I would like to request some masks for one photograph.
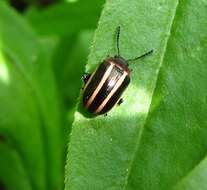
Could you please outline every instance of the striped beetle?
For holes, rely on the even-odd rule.
[[[117,53],[114,57],[110,57],[103,61],[98,67],[92,74],[84,74],[83,78],[85,85],[83,89],[83,105],[86,109],[86,110],[94,115],[106,114],[112,107],[116,104],[120,105],[124,100],[120,97],[130,83],[130,71],[128,63],[130,61],[134,61],[151,54],[153,50],[147,52],[142,55],[132,59],[127,60],[120,56],[119,42],[120,32],[120,26],[118,26],[117,29],[116,39]]]

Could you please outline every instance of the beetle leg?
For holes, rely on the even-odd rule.
[[[120,105],[123,103],[123,98],[119,99],[119,100],[117,104]]]
[[[89,79],[91,75],[92,74],[87,73],[83,73],[85,74],[82,76],[82,80],[84,81],[85,85]]]

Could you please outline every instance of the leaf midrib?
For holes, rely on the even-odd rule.
[[[140,130],[138,136],[137,142],[135,147],[134,154],[133,154],[131,162],[129,164],[129,172],[127,174],[124,185],[123,190],[126,190],[127,188],[129,178],[131,174],[132,167],[135,161],[136,157],[139,147],[139,146],[141,142],[142,136],[145,126],[146,125],[150,110],[152,102],[152,101],[157,84],[158,79],[160,74],[160,70],[163,64],[166,53],[168,47],[168,43],[170,39],[171,35],[171,33],[175,19],[177,11],[179,4],[179,0],[177,0],[177,3],[175,7],[174,12],[172,16],[172,19],[170,23],[168,33],[166,37],[165,43],[163,49],[163,53],[161,55],[160,59],[160,63],[158,67],[158,69],[157,76],[155,80],[154,85],[152,92],[152,94],[148,111],[146,115],[145,121],[143,125],[140,128]]]

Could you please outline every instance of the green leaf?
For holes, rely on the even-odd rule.
[[[87,70],[91,70],[101,62],[108,54],[115,55],[115,30],[117,26],[121,25],[121,55],[126,58],[132,58],[152,48],[154,49],[154,54],[136,62],[129,67],[133,69],[131,76],[132,81],[124,96],[124,104],[111,110],[107,117],[86,118],[81,110],[76,112],[68,152],[68,157],[66,171],[66,189],[74,190],[83,189],[122,189],[165,190],[180,187],[180,183],[185,183],[185,187],[190,187],[194,177],[194,189],[206,189],[203,179],[207,177],[204,169],[200,170],[199,163],[206,157],[207,137],[207,90],[206,86],[207,80],[206,57],[207,41],[207,2],[194,0],[184,1],[172,1],[116,0],[112,1],[108,0],[102,13],[95,36],[87,67]],[[207,164],[201,163],[204,168]]]
[[[45,188],[45,174],[46,176],[45,165],[44,150],[40,129],[41,123],[39,120],[39,113],[36,107],[36,104],[32,97],[32,92],[30,88],[28,88],[28,83],[24,79],[21,74],[17,69],[14,62],[9,55],[4,52],[1,46],[0,71],[0,114],[0,133],[6,140],[10,142],[11,146],[9,146],[11,152],[15,150],[22,161],[22,167],[29,178],[32,188],[43,189]],[[5,159],[2,165],[9,170],[11,163],[7,163]],[[5,172],[5,170],[0,170],[2,175],[9,172]],[[12,183],[11,181],[4,186],[9,187]],[[1,152],[1,157],[3,156],[5,152]],[[24,180],[25,179],[18,178],[18,181]],[[31,148],[35,145],[35,149]],[[7,177],[10,178],[9,174]]]
[[[2,163],[4,164],[0,164],[0,189],[2,189],[4,190],[6,186],[7,187],[6,189],[13,190],[23,190],[21,189],[28,190],[32,190],[31,183],[30,185],[30,180],[25,172],[25,168],[23,166],[22,161],[17,152],[11,147],[9,147],[5,144],[1,142],[0,143],[0,163]]]
[[[75,3],[67,3],[65,2],[54,5],[42,10],[32,9],[28,11],[27,16],[28,19],[31,24],[38,34],[43,35],[62,35],[69,34],[80,31],[80,30],[85,29],[91,29],[95,27],[99,17],[100,13],[104,0],[81,0]]]
[[[59,100],[53,74],[51,69],[49,53],[38,40],[34,33],[27,25],[23,19],[2,2],[0,2],[0,133],[14,148],[21,160],[22,168],[30,181],[31,189],[62,189],[63,155],[64,140],[62,139],[63,131],[60,119]],[[21,176],[17,176],[18,180],[21,181]],[[8,170],[11,166],[7,165]],[[9,186],[9,183],[4,186]]]
[[[184,177],[175,185],[174,189],[179,190],[193,190],[197,189],[199,190],[203,190],[207,188],[206,180],[207,172],[207,160],[206,155],[204,159],[204,160],[197,164],[195,168],[194,168],[189,172],[187,173],[185,177]]]

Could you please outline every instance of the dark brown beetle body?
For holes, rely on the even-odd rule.
[[[85,86],[83,94],[83,102],[84,106],[90,113],[97,114],[103,114],[107,112],[117,103],[121,96],[124,91],[129,84],[130,80],[130,69],[129,71],[127,61],[120,57],[112,57],[114,58],[109,58],[104,61],[91,76],[86,83]]]
[[[83,92],[83,104],[87,111],[94,115],[98,115],[107,113],[114,105],[118,103],[118,104],[122,102],[121,96],[129,84],[130,82],[130,71],[128,67],[128,61],[132,61],[140,58],[152,53],[152,50],[134,59],[126,60],[120,56],[119,51],[119,41],[120,27],[118,27],[117,40],[117,45],[118,55],[113,57],[108,58],[100,64],[98,68],[90,75],[86,75],[84,78],[85,84]]]

